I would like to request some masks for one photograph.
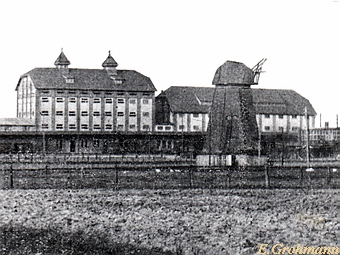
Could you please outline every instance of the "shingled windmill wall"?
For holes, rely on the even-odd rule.
[[[253,102],[252,92],[250,85],[254,84],[254,75],[253,71],[241,63],[228,61],[219,68],[216,72],[213,82],[215,86],[215,90],[210,114],[210,118],[203,151],[205,154],[214,155],[250,155],[254,154],[257,148],[258,136],[258,132],[256,120],[255,108]]]

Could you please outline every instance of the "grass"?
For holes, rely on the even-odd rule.
[[[114,191],[107,189],[55,190],[48,189],[44,190],[0,190],[0,225],[2,236],[0,246],[3,254],[215,254],[255,254],[260,243],[295,245],[338,245],[337,233],[340,227],[338,211],[340,191],[334,189],[324,190],[274,189],[266,190],[262,189],[220,190],[209,189],[127,190]]]

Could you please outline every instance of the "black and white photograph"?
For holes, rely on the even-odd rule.
[[[1,59],[0,110],[0,255],[204,255],[303,254],[340,254],[340,128],[339,124],[340,104],[340,0],[239,0],[183,1],[129,0],[68,1],[14,0],[0,2]]]

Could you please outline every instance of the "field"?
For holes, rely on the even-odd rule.
[[[287,245],[337,246],[340,226],[339,211],[340,191],[336,189],[174,189],[152,190],[133,189],[123,190],[101,189],[53,189],[17,190],[0,190],[0,215],[1,241],[0,246],[2,254],[215,254],[256,254],[260,243],[274,244],[279,243]]]

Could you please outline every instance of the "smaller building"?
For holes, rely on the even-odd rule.
[[[9,132],[14,131],[12,132],[23,131],[34,131],[36,130],[36,126],[34,120],[30,119],[20,118],[0,118],[0,131],[5,131]]]
[[[156,113],[155,120],[156,126],[155,131],[165,131],[165,130],[177,132],[206,132],[208,125],[210,112],[215,88],[209,87],[189,87],[173,86],[162,92],[156,97]],[[293,90],[273,89],[252,89],[254,106],[255,106],[256,118],[259,131],[263,134],[285,133],[290,134],[301,135],[301,131],[306,129],[305,107],[307,110],[310,129],[314,128],[316,113],[310,102],[305,98]]]

